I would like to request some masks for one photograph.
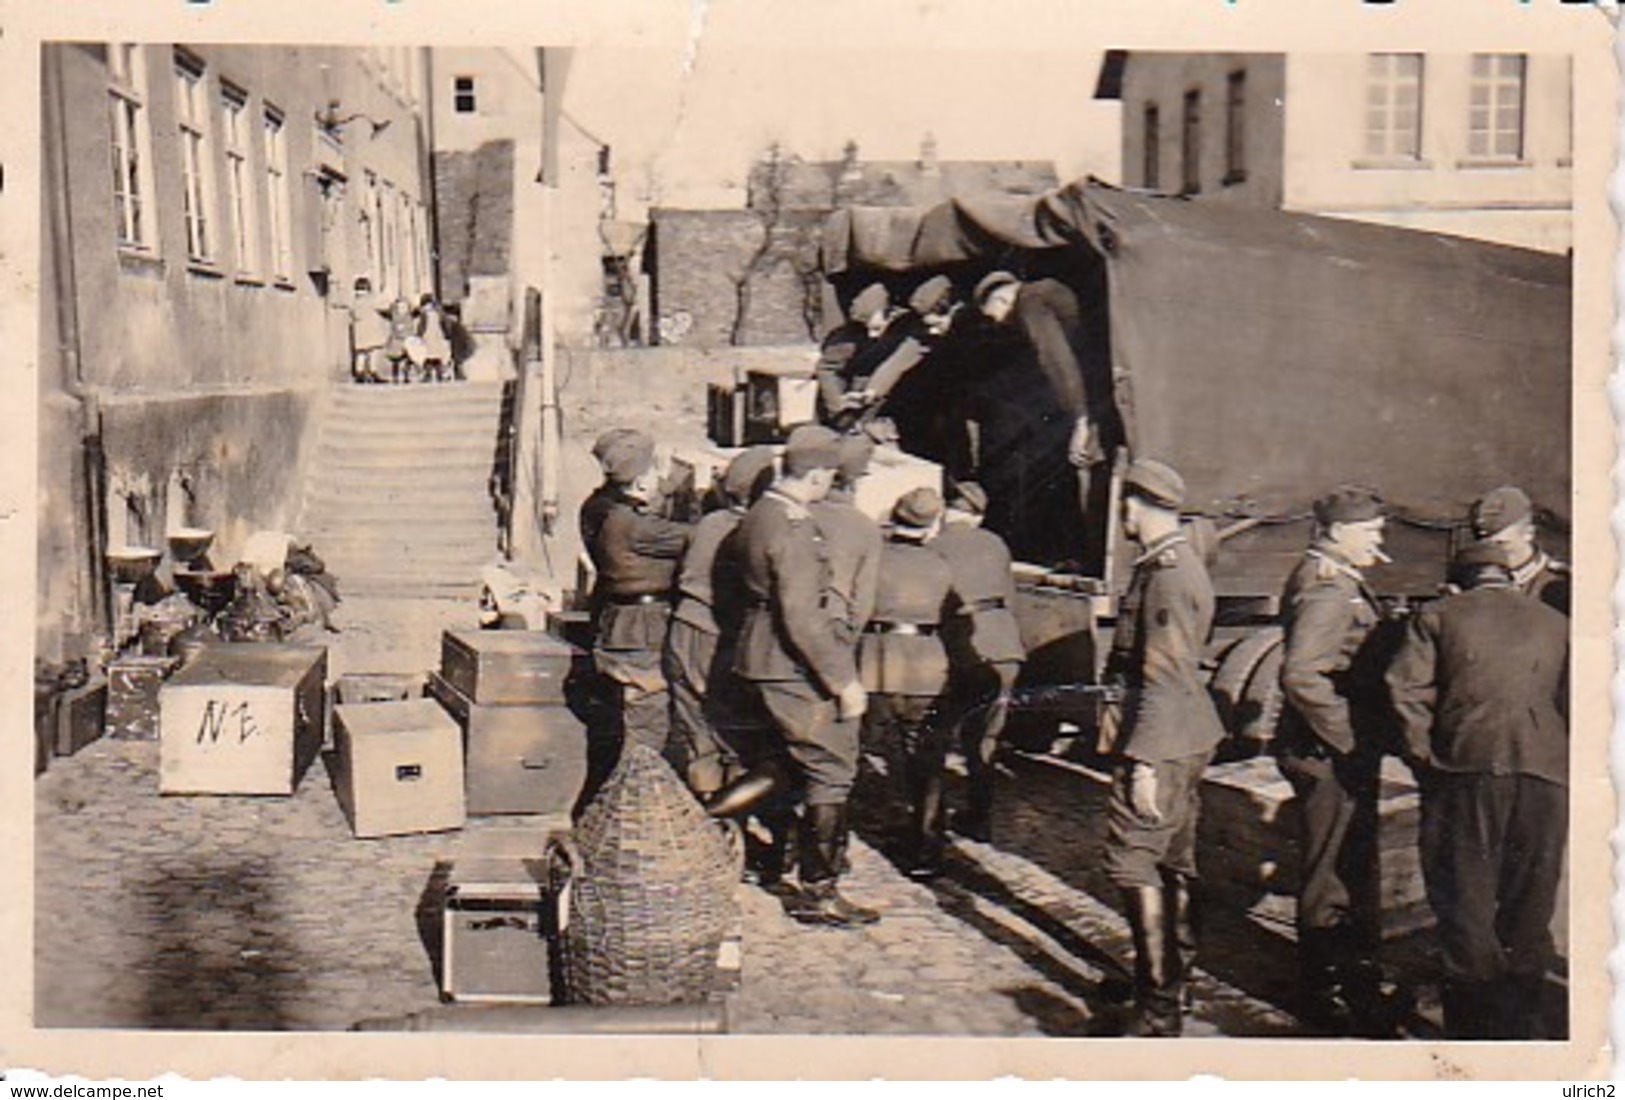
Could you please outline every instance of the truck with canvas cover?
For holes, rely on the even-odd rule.
[[[1003,490],[1024,502],[1000,517],[1021,566],[1023,629],[1036,650],[1027,675],[1030,698],[1090,678],[1134,553],[1115,529],[1119,478],[1127,456],[1152,456],[1172,464],[1187,480],[1187,516],[1208,556],[1220,604],[1212,685],[1241,741],[1267,742],[1279,707],[1278,594],[1310,535],[1310,503],[1339,484],[1376,488],[1390,506],[1389,563],[1370,573],[1377,591],[1400,605],[1437,593],[1475,497],[1498,484],[1521,485],[1534,500],[1544,545],[1560,556],[1566,549],[1570,505],[1571,293],[1568,257],[1432,233],[1117,189],[1090,179],[1031,198],[944,203],[930,208],[845,208],[824,225],[824,268],[839,298],[880,279],[900,298],[925,277],[945,273],[963,297],[991,270],[1064,281],[1078,297],[1084,359],[1111,382],[1124,445],[1080,509],[1078,492],[1034,492],[1038,479],[1071,479],[1063,433],[1015,432],[1015,443],[988,448],[981,427],[1013,412],[1030,419],[1054,398],[1033,370],[1011,374],[1007,345],[973,308],[961,310],[963,337],[944,342],[895,390],[905,447],[911,433],[957,476],[979,479],[991,499]],[[970,422],[968,445],[937,439],[911,422],[910,400],[941,419],[944,408]]]

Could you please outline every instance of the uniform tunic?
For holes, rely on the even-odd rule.
[[[1348,929],[1370,941],[1376,934],[1378,918],[1378,871],[1376,859],[1377,777],[1385,704],[1375,633],[1381,615],[1362,574],[1328,549],[1311,548],[1289,578],[1282,599],[1284,654],[1280,681],[1286,702],[1280,728],[1279,766],[1300,800],[1303,835],[1303,869],[1298,906],[1299,930]]]
[[[1415,619],[1386,677],[1401,721],[1404,754],[1422,782],[1422,859],[1429,899],[1438,920],[1446,977],[1458,983],[1484,983],[1509,974],[1539,979],[1552,950],[1550,931],[1567,832],[1568,730],[1564,714],[1568,653],[1568,621],[1558,612],[1510,585],[1487,585],[1446,598],[1424,609]]]
[[[1122,759],[1115,771],[1108,813],[1106,873],[1123,888],[1162,887],[1165,871],[1195,878],[1195,844],[1201,775],[1225,732],[1200,673],[1200,662],[1212,627],[1215,599],[1204,564],[1184,536],[1175,532],[1147,546],[1135,563],[1133,577],[1121,603],[1107,673],[1123,685],[1122,735],[1115,749]],[[1130,776],[1135,765],[1150,766],[1155,773],[1161,822],[1149,825],[1134,812],[1130,798]]]
[[[1571,593],[1571,570],[1567,564],[1552,558],[1542,551],[1537,551],[1529,560],[1513,569],[1513,581],[1520,590],[1565,615],[1570,615]]]
[[[835,694],[857,679],[853,648],[823,603],[829,570],[817,525],[806,506],[772,489],[749,508],[737,532],[737,544],[747,601],[734,670],[755,686],[805,784],[805,798],[809,805],[844,803],[856,774],[858,751],[855,724],[836,722]]]
[[[670,600],[677,569],[689,541],[691,527],[659,517],[619,493],[607,511],[589,550],[599,572],[597,594],[601,599],[594,653],[597,670],[621,686],[624,736],[659,750],[664,747],[669,727],[667,684],[660,665],[670,614]]]
[[[682,748],[691,783],[697,790],[714,791],[725,781],[726,773],[738,757],[718,733],[719,710],[724,709],[728,693],[724,681],[732,677],[732,663],[742,607],[740,594],[728,595],[728,588],[738,586],[738,569],[722,551],[732,539],[743,517],[743,509],[727,508],[709,513],[696,525],[677,578],[678,597],[666,643],[663,666],[671,693],[672,730]],[[726,640],[719,622],[718,588],[723,589],[721,617],[730,620]]]
[[[845,629],[848,642],[853,644],[873,614],[883,541],[879,526],[852,503],[852,492],[834,489],[825,500],[811,505],[809,509],[819,530],[827,567],[827,582],[824,592],[825,607]]]

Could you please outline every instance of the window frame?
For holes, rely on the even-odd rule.
[[[475,75],[453,75],[453,114],[478,114],[478,95]]]
[[[1201,193],[1202,111],[1201,88],[1191,88],[1184,93],[1183,100],[1181,135],[1181,195],[1196,195]]]
[[[1248,175],[1246,151],[1246,109],[1247,69],[1232,70],[1226,77],[1226,171],[1222,184],[1229,186],[1244,183]]]
[[[209,119],[211,98],[208,93],[208,70],[201,60],[177,49],[172,67],[175,92],[175,115],[179,141],[184,224],[186,231],[188,261],[213,268],[217,264],[219,248],[213,219],[214,183],[212,169]]]
[[[1367,72],[1363,87],[1365,96],[1362,156],[1356,160],[1356,166],[1391,167],[1426,167],[1428,163],[1425,156],[1425,107],[1428,70],[1426,54],[1400,51],[1367,53]],[[1398,138],[1406,131],[1395,123],[1406,106],[1399,101],[1402,82],[1407,82],[1414,87],[1413,117],[1409,126],[1410,140],[1408,148],[1399,144]],[[1387,68],[1380,74],[1372,70],[1372,62],[1383,58]],[[1414,72],[1409,74],[1399,71],[1400,62],[1414,62]],[[1374,128],[1372,123],[1380,112],[1381,128]],[[1373,138],[1380,135],[1379,145],[1373,145]]]
[[[1523,53],[1475,53],[1470,55],[1468,77],[1467,164],[1516,165],[1526,163],[1529,71],[1528,55]],[[1503,110],[1513,110],[1514,126],[1504,129],[1500,123]],[[1513,147],[1508,151],[1501,149],[1501,138],[1509,135],[1513,138]],[[1509,74],[1501,70],[1502,62],[1516,62],[1515,72]],[[1477,72],[1480,61],[1489,62],[1490,72],[1482,76]],[[1474,118],[1481,109],[1484,114],[1484,126],[1479,128]],[[1488,94],[1482,106],[1477,97],[1482,88]]]
[[[145,256],[156,256],[158,248],[152,156],[149,73],[145,51],[141,44],[109,42],[105,48],[108,74],[110,166],[113,170],[112,191],[115,245],[120,251]]]
[[[268,267],[273,280],[283,284],[291,283],[294,265],[292,241],[291,207],[288,172],[286,115],[278,108],[265,101],[259,116],[261,148],[266,189],[269,240]]]
[[[249,92],[222,79],[220,83],[220,100],[222,112],[222,150],[225,160],[228,209],[230,214],[234,257],[237,276],[251,280],[258,278],[262,270],[257,195],[252,160],[252,142],[245,131],[252,116]]]
[[[1149,190],[1159,190],[1161,186],[1161,120],[1160,103],[1147,102],[1143,105],[1142,116],[1143,143],[1141,168],[1142,186]]]

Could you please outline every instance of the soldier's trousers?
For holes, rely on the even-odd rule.
[[[850,721],[837,721],[835,700],[813,685],[799,681],[764,681],[756,684],[761,701],[802,781],[806,805],[837,805],[846,803],[856,776],[859,752],[859,723]]]
[[[698,791],[716,791],[728,781],[730,771],[737,766],[737,757],[717,735],[712,716],[715,704],[709,697],[719,642],[717,634],[697,628],[684,620],[673,620],[663,655],[663,669],[669,685],[671,732],[691,787]]]
[[[658,651],[639,649],[607,649],[600,647],[593,652],[596,669],[618,685],[621,705],[621,729],[624,742],[641,744],[660,752],[664,750],[669,732],[669,700],[668,687],[661,665],[662,654]]]
[[[1157,781],[1156,805],[1162,820],[1152,825],[1135,814],[1130,798],[1131,762],[1123,761],[1115,770],[1109,798],[1104,868],[1108,879],[1121,889],[1164,888],[1166,871],[1193,880],[1197,873],[1195,852],[1200,800],[1198,788],[1213,751],[1208,750],[1183,758],[1152,763]]]
[[[1550,929],[1561,875],[1568,828],[1567,788],[1531,776],[1432,773],[1423,789],[1420,847],[1426,892],[1437,920],[1446,981],[1464,984],[1488,983],[1506,977],[1538,978],[1544,973],[1553,949]]]
[[[1285,753],[1278,758],[1279,769],[1292,785],[1298,801],[1301,823],[1301,870],[1297,914],[1300,942],[1307,942],[1303,933],[1337,929],[1354,936],[1361,944],[1374,945],[1379,939],[1380,910],[1377,850],[1378,811],[1377,806],[1379,759],[1372,757],[1325,758]]]
[[[956,669],[951,701],[953,722],[958,724],[962,750],[965,755],[972,817],[991,812],[995,774],[993,762],[1007,720],[1009,699],[1022,665],[1015,661],[980,662],[972,668]]]

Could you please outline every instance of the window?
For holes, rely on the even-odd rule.
[[[208,133],[208,106],[204,88],[204,73],[201,64],[178,52],[175,59],[176,112],[179,126],[184,210],[189,255],[192,260],[207,261],[213,258],[214,246],[209,218],[212,190],[209,176]]]
[[[1246,71],[1238,71],[1228,75],[1226,105],[1226,173],[1224,181],[1227,185],[1243,182],[1246,178],[1245,121],[1246,87]]]
[[[1201,112],[1200,90],[1193,89],[1185,93],[1182,138],[1182,166],[1183,178],[1182,193],[1195,194],[1200,192]]]
[[[379,263],[379,247],[376,208],[377,179],[373,172],[367,171],[364,176],[359,201],[359,213],[366,249],[366,274],[375,293],[382,293],[383,289]]]
[[[475,80],[473,76],[456,76],[454,80],[454,112],[468,114],[475,113],[476,109]]]
[[[287,155],[284,116],[268,104],[263,117],[262,152],[265,169],[271,269],[273,275],[282,279],[290,278],[292,271]]]
[[[147,250],[154,248],[156,239],[153,216],[147,205],[153,190],[150,172],[150,133],[148,127],[146,70],[141,48],[127,44],[110,44],[108,48],[111,163],[113,188],[115,235],[119,247]]]
[[[1160,110],[1156,104],[1146,104],[1144,108],[1142,185],[1146,188],[1154,190],[1160,188]]]
[[[1415,53],[1379,53],[1368,56],[1365,153],[1369,157],[1383,159],[1421,159],[1421,112],[1423,73],[1423,56]]]
[[[1472,56],[1469,115],[1469,156],[1476,158],[1518,160],[1523,156],[1526,59],[1522,54],[1476,54]]]
[[[258,223],[254,198],[253,177],[249,161],[250,134],[247,95],[238,89],[222,83],[223,137],[226,171],[226,186],[234,250],[238,271],[249,275],[259,270]]]

